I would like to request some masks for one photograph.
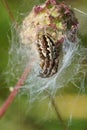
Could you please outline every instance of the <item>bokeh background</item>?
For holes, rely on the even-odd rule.
[[[32,103],[29,103],[29,99],[25,92],[24,96],[19,93],[18,93],[13,101],[8,108],[6,112],[0,120],[0,130],[62,130],[61,123],[59,122],[58,121],[54,110],[50,104],[49,99],[39,100],[41,101],[36,101]],[[57,96],[55,98],[57,104],[59,108],[59,110],[62,116],[65,121],[69,126],[69,130],[87,130],[87,76],[85,79],[84,90],[79,95],[79,90],[74,85],[70,84],[64,88],[58,90]],[[0,107],[5,100],[10,92],[9,88],[11,87],[6,84],[6,78],[4,74],[5,73],[8,62],[8,56],[9,48],[11,43],[9,43],[8,36],[11,37],[11,22],[8,14],[1,0],[0,3]],[[11,0],[7,0],[16,20],[17,20],[20,24],[22,20],[32,8],[35,4],[39,4],[45,1],[43,0],[17,0],[13,1]],[[76,12],[76,14],[80,22],[79,34],[81,39],[82,39],[83,46],[87,47],[87,16],[85,16],[80,13]],[[74,8],[76,8],[81,10],[87,13],[87,0],[67,0],[65,1],[69,4]]]

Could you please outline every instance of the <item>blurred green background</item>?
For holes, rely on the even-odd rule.
[[[11,103],[3,117],[0,120],[0,130],[62,130],[60,121],[59,123],[58,121],[55,112],[52,108],[52,106],[50,106],[49,99],[46,99],[39,102],[37,101],[29,105],[28,98],[26,94],[22,96],[21,97],[19,93],[15,98],[13,102]],[[59,110],[66,123],[69,124],[69,130],[87,130],[87,95],[86,93],[87,89],[87,84],[85,84],[85,93],[78,94],[78,89],[71,85],[70,85],[65,88],[59,90],[58,95],[55,99],[57,104],[58,104]],[[11,37],[11,32],[10,27],[11,29],[11,24],[10,19],[6,10],[1,0],[0,3],[0,107],[8,95],[10,91],[9,90],[9,86],[6,84],[4,75],[3,74],[5,71],[8,61],[8,52],[10,44],[7,36]],[[13,0],[8,0],[8,3],[13,13],[16,20],[20,23],[23,17],[32,9],[33,5],[42,3],[45,0],[19,0],[11,1]],[[80,22],[80,36],[82,40],[83,44],[83,45],[87,47],[87,17],[77,12],[76,13],[76,14]],[[85,12],[87,12],[87,0],[65,0],[68,4],[72,5],[73,8],[77,8]]]

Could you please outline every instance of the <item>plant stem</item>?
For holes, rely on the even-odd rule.
[[[62,125],[63,130],[68,130],[68,128],[65,123],[63,119],[62,118],[57,105],[55,100],[51,94],[47,91],[46,90],[47,95],[48,95],[54,109],[56,113],[58,120],[59,121],[61,122],[61,127]]]
[[[8,4],[7,0],[2,0],[3,4],[5,7],[7,11],[11,21],[14,25],[17,30],[17,28],[18,26],[13,14]]]
[[[28,74],[30,70],[30,65],[28,65],[25,69],[18,81],[15,86],[13,90],[12,92],[11,90],[11,92],[6,100],[3,104],[0,109],[0,117],[2,117],[10,103],[11,103],[17,93],[17,92],[23,83]]]

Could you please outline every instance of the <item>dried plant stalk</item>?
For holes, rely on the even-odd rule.
[[[49,98],[56,113],[56,115],[59,122],[60,120],[61,125],[63,129],[64,130],[68,130],[68,128],[63,119],[59,111],[58,107],[54,98],[48,91],[45,91]]]
[[[7,0],[2,0],[4,7],[5,5],[5,9],[6,9],[11,21],[14,25],[15,28],[17,29],[18,26],[13,14],[8,4]]]

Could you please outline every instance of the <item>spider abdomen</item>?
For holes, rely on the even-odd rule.
[[[39,72],[39,76],[45,78],[50,77],[56,73],[58,69],[59,57],[59,49],[58,47],[50,35],[47,33],[48,34],[44,34],[38,37],[37,46],[40,59],[40,63],[41,71]]]

